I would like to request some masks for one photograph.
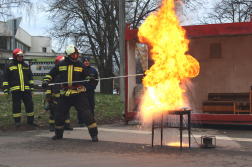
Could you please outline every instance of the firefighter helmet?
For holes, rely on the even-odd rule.
[[[17,56],[24,56],[24,54],[22,50],[18,48],[16,48],[13,52],[13,59],[16,60],[17,60]]]
[[[71,61],[76,62],[78,59],[79,55],[79,51],[77,47],[76,47],[72,44],[66,47],[66,49],[65,54],[66,52],[66,57],[68,57]]]
[[[65,57],[62,55],[59,56],[58,55],[55,61],[55,64],[59,63],[60,61],[65,60]]]

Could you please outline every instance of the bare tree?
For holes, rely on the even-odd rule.
[[[203,17],[200,21],[205,24],[210,23],[223,23],[238,22],[242,22],[249,21],[250,19],[251,12],[252,6],[252,1],[250,0],[218,0],[220,1],[215,1],[213,7],[211,11],[207,13],[205,17]]]
[[[119,66],[119,36],[118,38],[119,30],[118,24],[119,4],[119,0],[91,0],[87,1],[79,0],[46,0],[47,7],[50,17],[49,17],[53,24],[49,31],[52,36],[60,41],[60,48],[66,46],[69,41],[69,37],[71,37],[73,33],[78,34],[76,42],[77,47],[84,53],[93,55],[101,78],[114,76],[114,65]],[[158,7],[158,5],[155,6],[155,0],[146,0],[146,3],[143,3],[143,0],[136,0],[133,2],[127,2],[126,7],[127,14],[126,17],[126,22],[131,23],[136,29],[140,22],[140,21],[145,19],[151,11],[155,11]],[[101,93],[112,93],[112,81],[102,82],[101,85]]]
[[[114,76],[114,69],[119,69],[120,65],[119,52],[119,0],[90,0],[86,1],[80,0],[44,0],[46,10],[49,14],[49,18],[52,22],[52,27],[48,31],[50,35],[59,41],[59,48],[62,49],[69,44],[70,38],[80,50],[83,53],[93,55],[101,78]],[[150,13],[158,10],[161,4],[162,0],[128,0],[125,5],[126,17],[125,15],[126,23],[130,23],[132,28],[137,29]],[[101,86],[101,93],[112,93],[112,81],[102,81]],[[182,2],[191,7],[190,0],[174,0],[177,2]]]
[[[33,4],[32,0],[1,0],[0,3],[0,20],[2,20],[4,21],[11,18],[16,17],[15,15],[23,15],[25,14],[27,18],[31,18],[29,17],[33,16],[34,2]]]

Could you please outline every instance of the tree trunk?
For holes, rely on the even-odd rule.
[[[113,94],[113,80],[111,79],[107,80],[101,80],[100,83],[100,91],[101,89],[100,93],[111,94]]]

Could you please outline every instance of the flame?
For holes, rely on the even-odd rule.
[[[190,55],[186,54],[188,48],[189,40],[185,38],[185,30],[180,26],[174,11],[174,0],[164,0],[161,7],[157,13],[152,13],[139,28],[138,36],[141,43],[147,44],[150,49],[150,53],[151,57],[154,61],[154,65],[150,69],[145,72],[146,75],[143,80],[144,87],[148,87],[142,99],[142,104],[140,109],[142,118],[145,122],[150,120],[150,119],[154,113],[161,113],[168,110],[172,110],[185,105],[185,98],[183,94],[186,91],[180,87],[181,80],[186,80],[189,78],[196,77],[199,73],[200,67],[198,61]]]
[[[166,144],[169,146],[181,147],[180,146],[180,142],[172,142],[170,143]],[[182,142],[182,147],[188,147],[190,145],[183,143]]]
[[[176,0],[182,5],[184,3],[179,0]]]

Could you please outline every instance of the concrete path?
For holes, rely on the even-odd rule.
[[[136,124],[127,125],[121,124],[113,124],[111,125],[104,125],[98,126],[99,132],[99,142],[92,142],[86,127],[82,128],[77,127],[72,131],[64,131],[64,139],[54,141],[50,139],[55,133],[48,130],[40,130],[11,133],[0,132],[0,167],[35,167],[50,166],[54,167],[75,166],[80,166],[97,167],[106,166],[110,167],[127,166],[138,167],[142,166],[146,167],[159,166],[180,166],[184,167],[201,166],[224,166],[228,167],[247,166],[252,166],[252,133],[248,130],[220,130],[214,129],[192,128],[191,149],[184,147],[181,152],[179,147],[171,147],[166,144],[173,142],[179,142],[179,130],[164,128],[164,145],[160,147],[160,130],[156,129],[154,137],[155,148],[151,148],[151,129],[148,127],[142,127]],[[216,136],[216,148],[202,148],[197,145],[201,143],[201,136]],[[188,136],[187,131],[183,131],[183,143],[188,144]]]

